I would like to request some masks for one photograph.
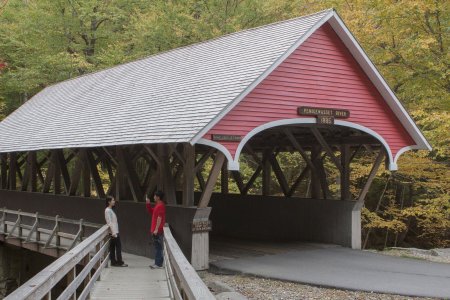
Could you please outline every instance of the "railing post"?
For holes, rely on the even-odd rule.
[[[79,227],[80,233],[80,242],[84,241],[83,240],[84,235],[85,233],[85,229],[84,220],[82,219],[80,219],[80,229]]]
[[[59,233],[59,216],[58,214],[55,218],[55,233],[56,239],[55,244],[57,249],[59,249],[60,245],[60,237],[58,233]]]
[[[102,257],[102,261],[109,260],[109,249],[107,252],[106,250]],[[104,244],[108,244],[108,248],[109,247],[110,239],[109,234],[108,237],[107,235],[103,241]],[[110,263],[109,261],[107,262],[105,267],[108,268]]]
[[[17,218],[15,223],[12,228],[10,233],[7,234],[8,238],[9,236],[13,236],[13,234],[16,228],[19,226],[19,237],[20,239],[21,232],[20,228],[21,216],[20,214],[21,210],[18,210],[17,214]]]
[[[57,238],[56,243],[57,248],[59,245],[59,239],[58,235],[59,227],[59,216],[58,214],[55,218],[55,225],[52,231],[52,232],[48,238],[47,242],[45,244],[44,248],[46,248],[50,247],[51,243],[52,240],[56,233]]]
[[[86,286],[87,288],[87,286],[91,279],[91,271],[89,271],[89,272],[85,278],[83,282],[84,288],[83,286],[83,290]],[[84,266],[85,268],[91,259],[91,254],[89,254],[83,259],[84,261]]]
[[[74,268],[67,273],[67,286],[69,286],[72,281],[76,278],[76,265]],[[76,300],[76,290],[71,297],[69,299]]]
[[[39,230],[39,219],[38,212],[36,212],[36,221],[37,225],[36,230],[36,242],[38,242],[39,244],[40,240],[41,234]]]
[[[18,219],[18,235],[20,239],[22,238],[22,234],[23,232],[21,224],[22,222],[22,216],[20,211],[19,210]]]
[[[30,242],[34,231],[36,231],[36,242],[37,240],[37,235],[38,229],[37,231],[39,221],[38,214],[36,211],[35,217],[35,221],[31,229],[30,230],[26,239],[25,242]]]
[[[45,296],[43,299],[46,300],[51,300],[52,299],[51,294],[51,289]]]
[[[2,229],[3,234],[6,234],[6,213],[7,215],[6,210],[6,208],[5,207],[1,210],[3,211],[1,220],[0,221],[1,231]]]
[[[96,245],[95,249],[95,253],[98,253],[102,247],[102,243],[101,241]],[[95,267],[96,271],[97,270],[99,269],[103,261],[101,257],[96,264]],[[99,282],[101,279],[101,272],[97,279]]]

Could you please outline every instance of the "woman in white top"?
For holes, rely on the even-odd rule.
[[[119,235],[119,229],[118,224],[117,217],[113,209],[115,205],[115,199],[111,196],[107,196],[106,201],[105,217],[106,223],[109,227],[110,234],[111,238],[110,243],[110,256],[111,266],[116,266],[127,267],[128,265],[123,262],[122,258],[121,247],[121,243]]]

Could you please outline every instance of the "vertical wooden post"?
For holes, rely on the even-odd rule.
[[[38,191],[37,190],[37,153],[34,151],[30,151],[28,155],[30,156],[28,156],[30,167],[30,182],[29,191],[34,192]]]
[[[222,165],[221,176],[221,193],[224,194],[228,194],[229,192],[229,176],[228,165],[229,164],[225,163]]]
[[[158,188],[163,190],[166,196],[167,202],[170,204],[176,204],[176,196],[174,180],[170,163],[169,148],[167,144],[158,145],[158,157],[161,163],[160,170],[160,180],[162,180],[162,185],[158,185]]]
[[[157,184],[157,190],[163,190],[164,188],[164,182],[165,174],[164,176],[165,165],[163,160],[164,156],[165,148],[163,144],[158,144],[157,147],[157,158],[159,162],[157,170],[157,177],[158,175]]]
[[[341,200],[351,200],[350,187],[350,146],[348,145],[341,145],[341,165],[342,167],[340,177]]]
[[[30,178],[30,167],[31,169],[30,162],[30,153],[29,151],[26,155],[26,161],[24,161],[25,165],[24,172],[21,184],[21,190],[23,191],[27,191],[28,189]]]
[[[2,189],[6,189],[8,188],[7,183],[8,179],[7,175],[8,165],[8,160],[7,162],[8,157],[7,153],[0,153],[0,169],[1,173],[0,184],[0,188]]]
[[[320,146],[316,145],[311,147],[311,158],[313,165],[314,163],[314,168],[311,168],[310,174],[311,196],[314,199],[319,199],[323,197],[321,197],[320,184],[320,179],[317,166],[320,164],[320,154],[321,150]]]
[[[117,146],[116,148],[116,152],[118,163],[116,174],[115,178],[116,178],[115,182],[116,186],[116,200],[124,200],[127,198],[127,194],[126,183],[127,182],[126,175],[126,167],[124,159],[122,146]]]
[[[82,162],[82,168],[83,196],[86,197],[90,197],[91,195],[91,182],[90,169],[88,164],[87,163],[87,149],[80,149],[80,153],[79,158]],[[60,177],[59,172],[58,175]]]
[[[370,172],[367,180],[364,186],[359,195],[358,199],[355,204],[352,210],[352,216],[351,214],[352,222],[352,234],[351,232],[352,240],[351,238],[352,249],[361,249],[361,210],[364,204],[365,198],[374,179],[379,168],[383,161],[385,153],[383,149],[381,149],[378,155]]]
[[[71,196],[77,195],[76,194],[79,184],[81,178],[82,166],[82,161],[80,158],[80,151],[82,150],[79,150],[76,156],[75,166],[72,173],[69,191],[68,194]]]
[[[9,156],[10,157],[9,164],[9,189],[12,190],[16,190],[17,184],[16,172],[17,170],[17,164],[16,159],[17,161],[17,155],[15,152],[11,152]]]
[[[183,198],[182,202],[183,206],[194,206],[194,191],[195,169],[195,150],[194,146],[189,144],[190,143],[185,143],[183,146],[184,161],[185,161],[183,169]]]
[[[209,223],[209,216],[211,211],[211,207],[207,207],[203,208],[198,208],[195,214],[192,222],[193,226],[192,241],[191,260],[191,264],[195,270],[205,270],[209,268],[209,229],[201,230],[194,230],[195,225],[201,223]]]
[[[54,166],[54,194],[57,195],[61,193],[61,167],[60,162],[58,158],[58,150],[52,150],[51,153],[51,160]]]
[[[271,165],[269,159],[269,155],[270,155],[269,151],[264,151],[263,153],[262,162],[263,166],[262,175],[262,195],[266,196],[270,195],[271,177]]]

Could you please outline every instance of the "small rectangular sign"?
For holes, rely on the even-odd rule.
[[[311,107],[301,106],[303,107],[298,107],[298,114],[301,115],[323,116],[330,116],[338,118],[347,118],[351,115],[349,110],[344,110],[328,108],[321,108]]]
[[[333,125],[334,123],[334,117],[332,116],[317,116],[317,124]]]
[[[210,220],[206,220],[208,221],[196,221],[192,223],[192,232],[204,232],[211,231],[212,229],[212,224]]]
[[[239,135],[234,135],[216,134],[212,134],[212,140],[215,141],[228,141],[237,142],[241,141],[242,137]]]

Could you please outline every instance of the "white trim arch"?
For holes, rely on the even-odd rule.
[[[202,144],[216,149],[220,151],[224,154],[227,159],[228,165],[229,170],[234,170],[238,171],[239,169],[239,163],[234,161],[231,154],[226,147],[221,144],[214,141],[203,138],[202,138],[195,143],[197,144]]]
[[[286,119],[274,121],[267,123],[255,128],[248,133],[240,142],[235,153],[233,163],[229,164],[229,170],[239,170],[239,157],[245,145],[252,137],[261,132],[267,129],[287,125],[293,125],[316,124],[316,118],[295,118],[293,119]],[[394,160],[391,150],[388,144],[383,137],[371,129],[361,125],[351,122],[339,120],[335,120],[335,125],[347,127],[351,128],[356,129],[369,134],[378,140],[384,147],[387,153],[389,160],[389,170],[393,171],[397,170],[396,160]],[[396,158],[400,155],[397,153]],[[228,150],[225,149],[228,153],[229,154]],[[223,148],[226,148],[221,145]]]
[[[400,149],[397,153],[394,158],[394,163],[397,167],[397,161],[401,155],[407,151],[414,150],[418,150],[423,149],[423,148],[417,145],[412,145],[414,146],[407,146]]]

